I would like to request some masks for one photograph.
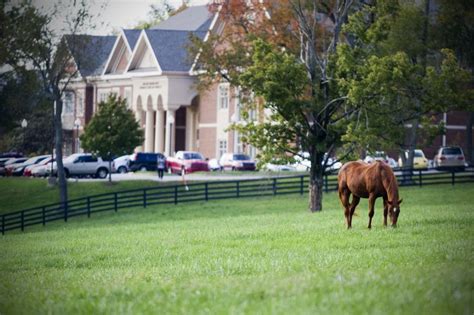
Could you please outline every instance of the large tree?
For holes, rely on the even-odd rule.
[[[248,110],[256,110],[261,113],[266,112],[270,117],[254,120],[235,126],[241,133],[243,140],[260,149],[260,158],[265,161],[276,157],[285,158],[289,154],[295,156],[308,151],[311,163],[309,190],[310,194],[309,207],[311,211],[322,211],[323,178],[330,158],[341,145],[341,138],[350,119],[355,115],[356,109],[347,107],[346,101],[347,95],[341,94],[335,75],[335,63],[337,55],[337,47],[343,39],[342,28],[348,17],[354,1],[310,1],[298,0],[261,3],[255,0],[251,6],[242,1],[225,1],[218,10],[225,25],[223,33],[209,36],[207,43],[196,45],[199,55],[199,67],[208,71],[201,78],[201,82],[224,79],[240,89],[240,96],[244,105],[243,118],[250,117]]]
[[[101,157],[109,162],[109,182],[111,182],[111,163],[113,158],[121,155],[128,154],[143,142],[143,131],[136,120],[132,111],[127,108],[126,100],[118,97],[112,93],[107,100],[98,104],[98,111],[85,128],[84,133],[80,136],[81,144],[84,149]]]
[[[63,34],[74,35],[93,28],[92,21],[93,17],[89,12],[86,0],[75,0],[71,2],[60,2],[49,11],[42,11],[32,5],[30,1],[19,2],[6,0],[0,0],[0,64],[12,67],[14,71],[23,71],[27,69],[34,69],[39,76],[43,91],[48,98],[51,106],[55,108],[54,117],[55,141],[55,149],[58,172],[60,199],[64,204],[67,200],[67,186],[62,159],[63,136],[62,123],[61,119],[63,107],[62,97],[64,92],[67,88],[71,79],[77,77],[78,69],[72,62],[72,56],[76,56],[81,54],[84,41],[79,37],[71,36],[67,42],[61,39]],[[53,27],[53,22],[63,21],[64,28],[59,30]]]
[[[339,157],[343,158],[367,143],[373,143],[383,135],[391,141],[400,135],[395,132],[383,133],[393,115],[375,115],[395,104],[404,106],[402,111],[410,107],[416,119],[422,119],[427,107],[445,105],[433,101],[452,94],[459,80],[451,81],[458,69],[450,53],[446,51],[443,67],[429,69],[422,65],[413,67],[410,59],[405,52],[389,51],[382,53],[377,41],[383,38],[388,47],[384,28],[393,16],[377,14],[374,10],[387,10],[396,9],[398,1],[320,1],[302,0],[274,1],[261,4],[258,0],[249,5],[237,0],[228,0],[218,7],[224,26],[223,32],[209,36],[206,43],[196,42],[194,52],[199,54],[197,66],[201,74],[201,85],[225,79],[237,88],[243,104],[243,118],[251,118],[248,110],[258,110],[260,119],[251,119],[235,126],[243,135],[242,139],[260,149],[260,158],[264,160],[299,155],[304,151],[309,153],[311,164],[309,192],[309,207],[312,212],[322,210],[322,193],[323,177],[330,157],[339,149]],[[422,95],[421,88],[438,95],[427,95],[427,103],[409,102],[409,93],[405,91],[407,84],[415,84],[409,90]],[[346,30],[345,26],[352,15],[356,16],[359,23]],[[406,96],[403,102],[396,102],[398,93]],[[394,14],[396,21],[404,16]],[[426,20],[421,19],[421,31]],[[373,32],[364,32],[371,27]],[[391,111],[399,110],[394,106]]]
[[[467,88],[470,78],[469,73],[461,68],[452,51],[433,47],[433,41],[430,36],[432,27],[430,23],[430,1],[426,0],[422,6],[406,1],[402,3],[391,1],[379,1],[376,6],[368,7],[352,16],[347,28],[355,40],[350,44],[341,44],[339,51],[339,58],[338,76],[344,79],[344,89],[350,97],[349,103],[364,103],[364,116],[356,122],[352,122],[350,132],[345,139],[355,141],[368,147],[377,148],[400,148],[404,167],[408,170],[413,167],[414,149],[421,139],[432,139],[443,131],[443,125],[436,125],[432,118],[434,115],[456,109],[468,109],[471,96]],[[405,177],[409,180],[411,172],[407,171]],[[407,157],[403,153],[406,149],[409,153]]]

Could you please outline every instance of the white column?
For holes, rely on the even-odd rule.
[[[154,142],[153,135],[154,119],[152,110],[147,110],[146,113],[145,135],[145,151],[148,152],[153,152],[153,146]]]
[[[156,112],[155,134],[155,152],[158,152],[163,153],[164,151],[164,110],[160,109],[159,108]]]
[[[185,146],[186,144],[186,150],[191,151],[193,150],[194,132],[194,111],[189,107],[187,107],[186,110],[186,140]]]
[[[165,133],[165,155],[170,156],[174,154],[175,148],[175,110],[169,109],[167,112],[166,130]]]
[[[141,115],[141,110],[138,110],[138,108],[135,112],[135,118],[139,125],[140,129],[142,128]],[[136,152],[142,152],[143,150],[143,146],[137,146],[135,149]]]

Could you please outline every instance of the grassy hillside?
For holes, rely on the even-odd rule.
[[[474,261],[473,206],[474,184],[403,189],[401,195],[404,199],[397,229],[382,228],[381,200],[378,201],[372,231],[367,230],[367,202],[361,202],[351,231],[345,229],[343,212],[335,193],[324,195],[324,212],[308,214],[306,197],[294,196],[246,200],[229,200],[171,206],[140,208],[74,219],[67,223],[59,222],[42,227],[31,227],[24,233],[9,233],[1,238],[0,283],[0,311],[7,314],[24,313],[88,314],[92,313],[205,314],[245,313],[256,314],[473,314]]]

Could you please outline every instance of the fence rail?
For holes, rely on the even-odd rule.
[[[135,207],[145,207],[163,204],[173,204],[200,201],[282,195],[287,194],[298,194],[302,195],[307,192],[309,181],[309,175],[301,175],[297,176],[290,176],[259,179],[220,181],[212,182],[192,183],[187,186],[180,185],[168,186],[161,186],[102,194],[69,200],[65,203],[56,203],[22,210],[1,215],[1,230],[4,235],[6,231],[19,230],[23,231],[26,227],[34,225],[45,225],[49,222],[61,220],[67,222],[69,218],[80,216],[90,217],[93,213],[112,211],[116,212],[120,209]],[[474,170],[467,170],[463,172],[442,172],[432,173],[419,170],[412,170],[410,176],[401,174],[396,176],[400,186],[421,186],[441,184],[449,184],[453,185],[463,183],[474,182]],[[337,191],[337,177],[333,175],[325,175],[323,185],[324,192]]]

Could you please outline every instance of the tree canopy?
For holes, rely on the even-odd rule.
[[[84,132],[80,137],[82,147],[86,150],[109,161],[115,157],[133,152],[134,148],[140,145],[143,141],[143,132],[135,118],[133,112],[127,108],[126,100],[118,97],[114,94],[111,94],[106,101],[98,103],[98,110],[89,123],[85,128]]]
[[[425,115],[444,110],[453,102],[462,102],[459,92],[468,79],[467,74],[459,68],[452,52],[445,50],[436,55],[438,63],[428,66],[427,44],[424,37],[426,19],[421,8],[411,5],[402,6],[396,0],[378,1],[373,4],[363,1],[327,1],[293,0],[248,5],[229,0],[220,9],[225,25],[222,32],[214,34],[204,43],[195,42],[195,53],[199,53],[199,66],[202,85],[227,80],[235,87],[241,100],[244,121],[232,126],[241,133],[242,139],[259,149],[260,159],[269,160],[277,157],[288,158],[308,151],[311,160],[310,181],[310,211],[322,210],[322,180],[330,156],[337,154],[340,159],[368,145],[386,145],[404,139],[405,123],[417,118],[416,129]],[[256,109],[260,114],[257,121],[248,113]]]
[[[79,69],[73,66],[71,62],[74,55],[83,53],[82,37],[75,36],[86,29],[91,30],[94,26],[93,21],[94,15],[89,12],[88,2],[84,0],[57,2],[51,11],[44,12],[36,7],[29,1],[22,1],[2,0],[0,4],[0,64],[9,66],[16,72],[21,72],[26,70],[34,70],[39,78],[41,88],[51,107],[55,104],[54,120],[55,140],[55,148],[59,182],[59,192],[61,202],[65,203],[68,197],[67,190],[67,184],[62,159],[63,140],[62,119],[62,111],[63,107],[62,98],[64,92],[68,87],[71,80],[77,78]],[[64,22],[65,29],[59,30],[54,29],[52,21],[56,19]],[[67,44],[61,35],[71,35]]]

